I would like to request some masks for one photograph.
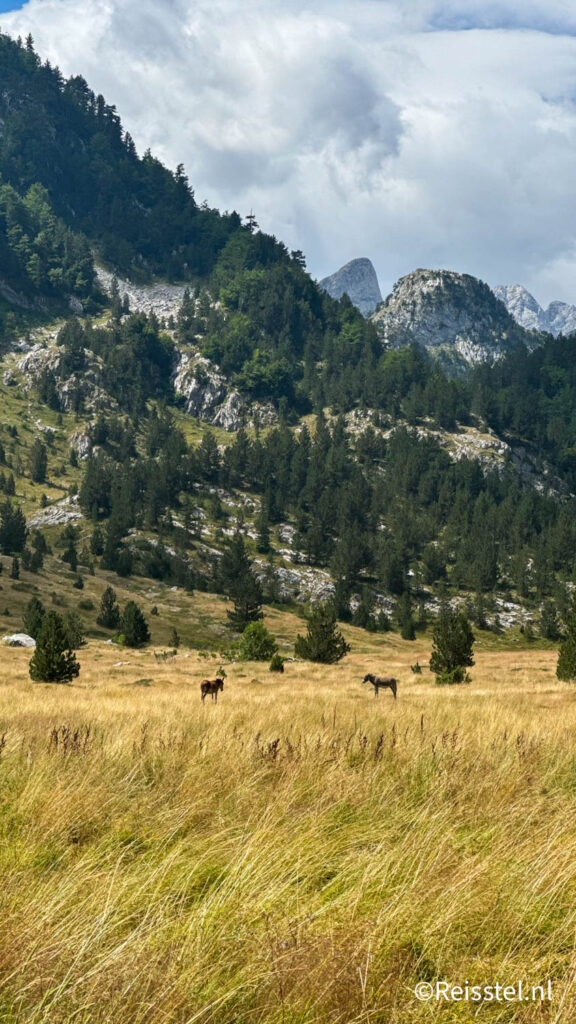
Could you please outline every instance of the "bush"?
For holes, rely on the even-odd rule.
[[[242,660],[251,661],[265,661],[271,658],[276,652],[278,648],[274,638],[265,627],[261,621],[256,621],[249,624],[244,630],[239,642],[239,654]]]
[[[279,653],[275,653],[272,657],[269,668],[269,671],[271,672],[284,673],[284,660]]]
[[[85,598],[78,602],[78,608],[85,611],[90,611],[94,610],[95,606],[93,602],[90,598]]]
[[[471,683],[471,678],[463,666],[459,666],[451,670],[447,670],[436,674],[436,684],[441,685],[447,685],[467,683]]]

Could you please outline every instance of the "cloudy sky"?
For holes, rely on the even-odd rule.
[[[170,166],[184,162],[198,199],[245,215],[253,208],[261,227],[306,253],[311,274],[322,277],[357,255],[373,259],[385,295],[398,277],[417,267],[442,267],[471,273],[493,284],[523,282],[541,302],[576,299],[576,0],[35,0],[29,0],[18,10],[1,16],[2,29],[13,34],[32,32],[38,50],[67,74],[80,73],[117,108],[141,151],[148,146]]]

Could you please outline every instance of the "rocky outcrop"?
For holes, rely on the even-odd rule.
[[[36,640],[27,634],[21,633],[16,634],[5,636],[2,641],[4,645],[12,647],[27,648],[36,648]]]
[[[395,347],[414,343],[424,349],[440,363],[447,372],[464,373],[470,365],[483,362],[494,362],[522,343],[531,349],[542,343],[545,337],[525,330],[518,324],[488,286],[474,277],[443,270],[434,271],[420,269],[400,279],[392,293],[371,317],[384,344]]]
[[[28,528],[43,528],[51,526],[62,526],[82,519],[82,514],[78,506],[78,498],[76,494],[73,496],[69,496],[54,504],[43,509],[27,520],[27,524]]]
[[[567,335],[576,331],[576,306],[564,302],[554,301],[545,309],[540,305],[531,293],[521,285],[495,286],[494,293],[504,304],[517,323],[523,327],[530,330],[550,333],[555,336],[562,334]]]
[[[319,287],[325,291],[334,299],[339,299],[346,293],[352,302],[364,316],[370,316],[382,300],[379,284],[375,270],[370,260],[366,258],[359,258],[351,261],[335,273],[319,281]]]
[[[157,284],[146,286],[133,284],[125,280],[116,278],[121,298],[127,295],[131,312],[143,312],[147,314],[153,313],[160,319],[166,319],[177,315],[183,300],[185,285]],[[105,293],[110,294],[114,275],[102,268],[97,268],[97,275],[98,283]]]
[[[25,379],[25,386],[29,388],[36,385],[43,372],[47,369],[54,373],[56,390],[62,409],[68,411],[75,407],[78,395],[81,393],[84,411],[90,413],[108,411],[115,408],[117,404],[106,391],[103,386],[102,368],[98,359],[88,349],[84,349],[87,362],[86,368],[80,373],[74,373],[63,379],[58,377],[62,356],[62,350],[54,344],[39,342],[32,346],[18,362],[18,368]]]
[[[180,353],[174,376],[174,387],[176,394],[184,396],[186,412],[193,416],[230,432],[238,430],[242,426],[253,427],[257,425],[261,427],[269,426],[277,422],[277,414],[272,404],[251,402],[239,392],[232,388],[228,380],[212,362],[195,352]]]

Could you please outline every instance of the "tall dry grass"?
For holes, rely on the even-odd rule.
[[[387,693],[377,699],[359,681],[371,664],[367,655],[355,655],[334,668],[289,663],[283,678],[269,674],[264,665],[231,666],[218,705],[199,702],[199,680],[214,673],[218,663],[180,655],[173,661],[157,662],[151,652],[121,655],[130,663],[114,667],[119,652],[92,645],[82,656],[83,672],[75,687],[42,686],[28,681],[26,652],[0,651],[0,733],[6,733],[0,760],[0,1021],[22,1024],[233,1024],[339,1024],[432,1021],[572,1021],[576,913],[576,691],[553,678],[554,655],[544,652],[480,655],[468,687],[437,688],[428,673],[412,677],[413,644],[386,648],[386,666],[401,678],[398,702]],[[552,980],[553,1003],[423,1004],[412,995],[415,983],[440,978],[459,984]]]

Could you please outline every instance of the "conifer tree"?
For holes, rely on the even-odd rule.
[[[33,482],[40,483],[44,483],[46,479],[48,461],[46,445],[37,437],[31,449],[30,464],[30,475]]]
[[[74,657],[74,653],[70,646],[66,626],[61,616],[56,611],[48,611],[45,615],[41,630],[38,638],[35,652],[30,662],[29,670],[30,676],[34,681],[64,683],[69,682],[79,674],[80,666]]]
[[[41,601],[36,597],[32,597],[26,607],[23,618],[23,627],[25,633],[37,640],[40,634],[45,615],[45,609]]]
[[[126,605],[121,620],[121,631],[124,637],[124,641],[127,646],[137,648],[145,645],[150,639],[150,634],[147,622],[141,608],[133,601],[129,601]]]
[[[437,683],[460,683],[465,681],[466,674],[465,669],[474,664],[473,653],[474,636],[468,619],[464,612],[452,610],[448,602],[444,600],[433,633],[433,649],[430,661],[430,670],[436,674]]]
[[[561,680],[568,681],[576,681],[576,596],[572,602],[571,608],[566,620],[566,637],[560,647],[556,673],[557,677]]]
[[[101,600],[99,613],[96,621],[101,626],[108,629],[117,629],[120,622],[120,610],[116,600],[116,594],[112,587],[108,586],[104,591]]]
[[[231,542],[221,559],[220,574],[224,591],[232,601],[234,606],[233,610],[227,612],[230,628],[242,633],[249,623],[257,621],[263,617],[262,607],[263,601],[263,594],[261,586],[251,567],[242,536],[238,534]]]
[[[334,664],[343,658],[351,649],[338,628],[335,612],[331,603],[327,602],[316,606],[309,615],[306,637],[298,635],[295,645],[295,655],[306,660],[328,664]]]

